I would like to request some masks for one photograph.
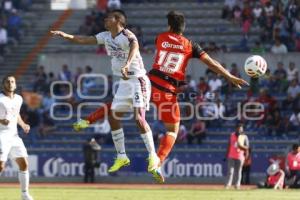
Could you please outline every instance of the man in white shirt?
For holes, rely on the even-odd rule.
[[[94,36],[84,36],[72,35],[59,31],[51,31],[52,35],[60,36],[61,37],[72,42],[82,44],[93,44],[95,45],[104,44],[108,55],[111,57],[112,69],[114,75],[120,77],[119,87],[114,97],[109,116],[109,120],[112,131],[112,136],[117,153],[117,157],[113,165],[108,171],[111,172],[117,172],[121,167],[129,165],[130,161],[127,156],[125,150],[124,137],[124,133],[119,120],[125,112],[132,110],[134,111],[135,118],[137,125],[140,129],[141,135],[149,154],[148,172],[153,174],[156,173],[160,161],[156,154],[153,139],[152,132],[145,118],[145,112],[149,109],[149,105],[151,90],[151,85],[146,73],[139,50],[139,45],[136,36],[126,28],[126,16],[124,12],[120,10],[112,10],[104,20],[105,28],[109,31],[101,32]],[[83,123],[88,123],[85,119]]]
[[[9,75],[4,78],[2,83],[3,91],[0,95],[0,173],[4,170],[6,162],[8,158],[14,159],[19,167],[19,172],[18,176],[21,187],[22,195],[22,200],[33,200],[29,193],[29,185],[28,156],[26,149],[22,140],[18,135],[17,125],[20,125],[26,135],[30,130],[30,126],[23,121],[20,115],[20,109],[24,99],[19,95],[15,94],[16,86],[16,81],[14,76]]]
[[[275,38],[275,43],[271,48],[271,52],[274,54],[284,54],[288,53],[287,46],[286,48],[285,44],[281,43],[280,39],[278,37],[276,40]]]
[[[218,78],[216,74],[213,74],[213,78],[208,81],[208,84],[211,92],[214,92],[220,90],[222,86],[222,81]]]

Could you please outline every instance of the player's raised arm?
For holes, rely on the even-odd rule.
[[[200,58],[202,62],[203,62],[212,70],[216,73],[221,75],[223,76],[229,81],[239,88],[241,88],[242,85],[249,85],[246,81],[231,74],[217,61],[209,56],[207,53],[204,53]]]
[[[95,45],[97,44],[97,40],[95,36],[90,36],[74,35],[68,34],[62,31],[57,31],[57,30],[55,31],[50,31],[50,33],[54,36],[58,36],[75,43],[82,44],[92,44],[90,45],[95,44]]]

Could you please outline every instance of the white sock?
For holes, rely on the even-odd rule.
[[[29,172],[28,170],[26,171],[19,171],[18,176],[19,181],[21,189],[21,192],[24,193],[28,193],[29,187]]]
[[[140,134],[143,140],[147,150],[150,156],[154,155],[155,153],[156,155],[154,143],[152,132],[151,130],[149,131],[148,132],[144,134]]]
[[[127,158],[126,152],[125,149],[125,141],[123,129],[122,128],[117,130],[111,131],[112,135],[113,143],[114,141],[115,148],[117,152],[117,157],[120,158]]]

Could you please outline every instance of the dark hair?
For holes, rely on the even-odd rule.
[[[115,19],[119,21],[123,27],[126,27],[127,23],[127,17],[124,11],[119,9],[116,9],[109,12],[109,14],[112,14],[115,18]]]
[[[8,74],[4,76],[2,80],[2,86],[6,80],[10,77],[14,77],[12,78],[16,79],[14,75],[12,74]]]
[[[176,11],[171,11],[167,14],[168,24],[172,32],[179,34],[184,32],[185,26],[185,21],[184,14],[180,12]]]
[[[292,150],[297,150],[299,148],[299,144],[293,144],[292,146]]]
[[[236,125],[236,129],[237,128],[243,127],[243,123],[242,122],[238,122]]]

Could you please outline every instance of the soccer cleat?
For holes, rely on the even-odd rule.
[[[82,129],[88,128],[89,126],[89,121],[81,119],[80,120],[74,123],[73,124],[73,129],[76,131],[80,131]]]
[[[161,171],[161,167],[159,167],[151,171],[152,176],[156,182],[161,184],[165,182],[164,176],[163,175]]]
[[[116,158],[113,165],[109,168],[108,172],[111,173],[118,171],[119,169],[125,166],[131,165],[130,164],[130,160],[127,158]]]
[[[148,172],[152,172],[153,170],[158,168],[160,163],[160,161],[159,157],[155,154],[154,155],[150,155],[148,159]]]
[[[22,193],[22,195],[21,199],[24,200],[34,200],[32,196],[27,193]]]

